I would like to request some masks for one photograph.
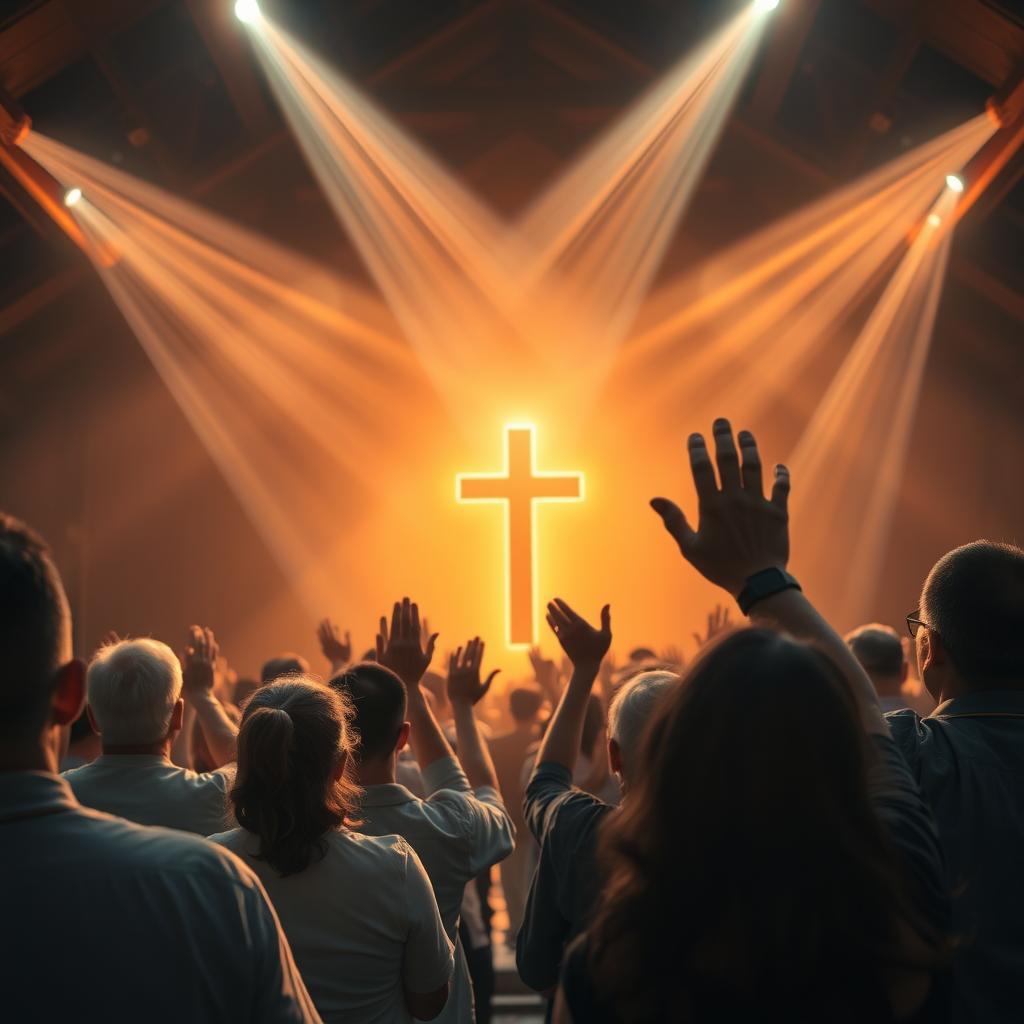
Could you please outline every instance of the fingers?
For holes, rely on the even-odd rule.
[[[385,651],[388,644],[388,624],[385,616],[381,616],[379,623],[379,630],[376,639],[376,659],[378,663],[383,663]]]
[[[481,698],[485,696],[489,690],[495,677],[501,672],[501,669],[496,669],[491,671],[481,688],[480,693]]]
[[[610,634],[611,630],[610,605],[606,604],[601,611],[601,628],[602,632]]]
[[[661,519],[666,530],[675,540],[681,552],[685,555],[696,535],[690,526],[680,508],[668,499],[658,497],[651,500],[650,505]]]
[[[698,433],[693,433],[688,440],[688,451],[693,478],[699,501],[706,502],[714,498],[718,491],[714,472],[703,436]]]
[[[403,636],[402,621],[402,602],[395,602],[392,614],[390,635],[388,638],[390,642],[397,642]]]
[[[763,486],[761,461],[756,441],[752,433],[748,431],[741,431],[738,436],[742,461],[742,481],[744,490],[763,498]]]
[[[460,667],[460,659],[462,651],[460,646],[456,651],[449,656],[449,675],[450,675],[457,671]]]
[[[585,621],[563,599],[556,597],[554,600],[556,604],[570,623]]]
[[[569,625],[571,621],[563,610],[556,601],[550,601],[547,606],[547,619],[553,630],[556,634]]]
[[[345,646],[351,651],[352,645],[351,635],[349,630],[346,630],[345,635]]]
[[[775,466],[775,476],[771,496],[771,502],[784,513],[788,513],[788,500],[790,489],[790,478],[788,468],[780,464]]]
[[[409,629],[408,636],[410,640],[415,639],[417,643],[421,642],[422,637],[418,605],[414,601],[410,606]]]
[[[741,488],[741,481],[738,454],[729,421],[723,418],[714,420],[713,431],[715,446],[715,457],[722,491],[735,490]]]
[[[426,664],[428,668],[432,660],[439,633],[433,633],[429,637],[424,655]]]

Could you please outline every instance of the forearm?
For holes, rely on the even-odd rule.
[[[454,756],[452,749],[418,686],[408,687],[408,715],[411,726],[410,737],[410,744],[421,770],[441,758]]]
[[[191,769],[193,765],[192,740],[195,717],[195,708],[188,702],[185,706],[182,722],[182,727],[175,738],[171,752],[171,761],[180,767]]]
[[[863,726],[870,733],[888,734],[889,730],[879,706],[876,693],[870,680],[848,646],[829,624],[817,611],[806,596],[797,589],[789,589],[757,602],[750,611],[749,617],[752,624],[785,632],[800,640],[814,644],[834,662],[846,679],[857,704]]]
[[[225,711],[219,700],[212,693],[194,698],[190,702],[195,709],[195,713],[211,756],[218,767],[236,760],[237,754],[237,727]]]
[[[497,777],[487,744],[481,733],[471,705],[460,702],[453,704],[453,708],[459,760],[471,786],[475,788],[482,786],[499,787]]]
[[[562,765],[571,773],[574,769],[581,742],[587,705],[599,666],[577,666],[558,704],[538,752],[536,763],[552,762]]]

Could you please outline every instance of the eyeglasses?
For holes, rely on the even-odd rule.
[[[919,607],[905,617],[909,634],[911,638],[915,638],[921,628],[931,629],[929,625],[917,617],[920,611]]]

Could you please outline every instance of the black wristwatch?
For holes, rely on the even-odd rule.
[[[744,587],[738,596],[737,601],[743,614],[748,615],[751,609],[757,602],[788,589],[803,590],[796,578],[784,570],[774,567],[757,572],[747,579]]]

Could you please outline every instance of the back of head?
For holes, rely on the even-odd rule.
[[[892,628],[883,624],[873,623],[858,627],[845,637],[846,642],[857,659],[868,674],[872,676],[892,677],[897,678],[902,676],[906,657],[900,635]]]
[[[260,838],[259,856],[283,876],[300,872],[325,851],[325,835],[341,826],[354,805],[356,790],[343,773],[352,745],[348,727],[351,711],[342,695],[307,677],[293,676],[266,685],[255,692],[246,707],[238,737],[238,771],[230,799],[240,826]]]
[[[902,903],[885,840],[867,795],[868,746],[844,679],[829,660],[812,648],[767,630],[745,629],[708,644],[676,685],[670,685],[659,701],[637,753],[644,767],[632,782],[629,796],[602,834],[602,858],[609,873],[607,896],[592,931],[596,973],[613,1003],[630,1003],[636,1020],[665,1020],[682,986],[694,1000],[694,1019],[713,1010],[716,994],[763,1010],[789,994],[839,1001],[847,997],[845,972],[875,967],[869,952],[893,946],[893,915]],[[845,986],[841,997],[827,991],[830,984]]]
[[[509,698],[509,706],[512,717],[516,722],[529,724],[536,721],[543,704],[543,697],[539,688],[535,686],[517,686],[510,691]]]
[[[924,585],[921,598],[921,617],[937,634],[962,679],[971,690],[1024,688],[1024,647],[1020,639],[1024,632],[1024,550],[1014,545],[981,540],[955,549],[941,558],[932,569]]]
[[[46,543],[20,521],[0,512],[0,739],[27,738],[45,725],[56,682],[55,671],[70,658],[70,615],[60,576],[52,561]]]
[[[261,683],[268,683],[285,676],[302,675],[308,674],[310,670],[308,662],[299,655],[292,653],[285,653],[269,660],[262,666],[260,679]]]
[[[89,666],[87,674],[87,700],[105,746],[122,746],[152,744],[168,737],[173,711],[182,691],[182,673],[179,659],[166,644],[149,638],[139,638],[106,645],[97,652]]]
[[[353,724],[358,737],[357,758],[362,761],[389,757],[394,750],[406,716],[407,696],[405,685],[399,677],[389,669],[375,662],[362,662],[330,680],[330,686],[349,700],[353,709]]]
[[[635,761],[641,738],[655,711],[664,697],[675,687],[679,685],[680,677],[674,673],[662,670],[641,673],[634,677],[617,691],[609,707],[608,718],[608,737],[615,740],[621,752],[624,773],[628,778],[633,776]]]

